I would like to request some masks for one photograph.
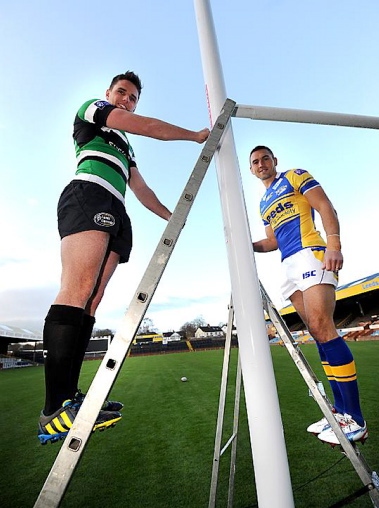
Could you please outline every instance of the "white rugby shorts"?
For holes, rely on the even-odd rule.
[[[330,284],[337,288],[338,282],[338,273],[322,269],[323,260],[325,252],[322,250],[312,250],[312,248],[306,248],[284,259],[282,263],[282,268],[284,279],[281,288],[283,298],[286,300],[297,290],[303,291],[317,284]]]

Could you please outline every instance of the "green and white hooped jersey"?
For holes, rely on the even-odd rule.
[[[93,99],[84,103],[78,111],[75,118],[73,135],[76,153],[77,163],[76,179],[94,182],[104,187],[121,201],[124,202],[127,183],[130,177],[130,168],[136,165],[134,154],[124,131],[107,128],[106,123],[109,114],[116,107],[104,100]]]

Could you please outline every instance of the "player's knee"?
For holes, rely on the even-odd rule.
[[[336,332],[335,327],[333,321],[328,320],[324,319],[311,319],[308,323],[308,330],[314,339],[320,343],[325,342],[336,336]]]

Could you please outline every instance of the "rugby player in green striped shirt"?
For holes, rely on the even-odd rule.
[[[140,97],[142,87],[140,79],[134,72],[129,71],[114,77],[106,93],[105,99],[94,99],[86,101],[79,109],[75,118],[73,135],[77,159],[77,169],[74,178],[62,192],[58,205],[58,227],[61,238],[61,256],[62,264],[61,287],[47,314],[43,333],[45,366],[45,404],[39,420],[38,438],[42,444],[57,441],[65,437],[72,425],[84,397],[78,386],[80,370],[95,322],[95,313],[110,279],[119,263],[127,262],[132,248],[132,229],[124,204],[125,191],[128,185],[144,206],[163,219],[169,220],[172,214],[161,202],[139,173],[132,148],[129,143],[127,133],[135,134],[162,140],[182,140],[204,143],[209,135],[209,128],[193,131],[153,118],[138,115],[134,113]],[[94,430],[113,426],[121,417],[122,403],[114,401],[105,401],[96,421]]]

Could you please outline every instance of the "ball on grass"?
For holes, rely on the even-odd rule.
[[[188,381],[187,380],[187,377],[181,377],[181,381],[184,382]]]

